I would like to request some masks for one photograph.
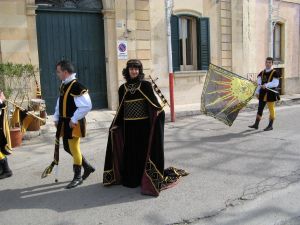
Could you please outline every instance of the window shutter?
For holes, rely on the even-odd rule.
[[[210,62],[210,35],[209,22],[209,18],[199,18],[197,24],[197,41],[198,39],[197,46],[197,54],[198,66],[198,70],[208,70]]]
[[[171,18],[171,32],[172,50],[172,55],[173,71],[179,71],[180,69],[180,61],[179,54],[180,50],[179,39],[179,18],[176,16],[172,15]]]

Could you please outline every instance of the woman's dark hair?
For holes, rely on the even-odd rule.
[[[75,70],[74,66],[70,61],[66,60],[62,60],[60,61],[56,64],[56,68],[58,66],[60,66],[62,71],[67,71],[67,72],[72,74],[73,72],[74,74]]]
[[[129,68],[135,68],[139,69],[139,73],[138,78],[139,80],[143,80],[145,75],[144,76],[143,70],[143,66],[140,60],[136,59],[131,59],[127,61],[126,68],[123,69],[122,73],[125,80],[128,81],[131,79],[130,76],[129,72]]]

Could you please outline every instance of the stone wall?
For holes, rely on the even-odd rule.
[[[38,58],[37,39],[36,35],[35,14],[35,6],[31,4],[30,0],[1,0],[0,3],[0,62],[7,62],[27,64],[30,63],[38,67]],[[32,92],[31,94],[34,98],[35,90],[35,84],[33,82],[32,88]],[[37,74],[38,79],[39,78],[39,74]]]
[[[31,10],[29,6],[27,7],[25,0],[1,0],[0,3],[0,53],[1,55],[0,60],[3,62],[26,63],[31,63],[38,66],[38,58],[37,45],[35,23],[35,13]]]

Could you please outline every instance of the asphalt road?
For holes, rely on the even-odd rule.
[[[87,138],[82,141],[82,153],[97,167],[97,171],[93,174],[78,188],[71,190],[63,189],[72,177],[72,160],[68,154],[61,150],[59,183],[54,183],[54,176],[42,180],[40,176],[45,167],[51,162],[54,147],[52,135],[44,135],[25,142],[21,148],[16,149],[13,155],[8,158],[14,173],[13,177],[0,181],[0,225],[49,225],[97,225],[101,224],[110,225],[166,225],[177,224],[232,225],[293,225],[300,224],[300,136],[299,132],[300,116],[300,104],[293,105],[279,107],[277,111],[278,116],[273,131],[251,130],[246,127],[255,120],[255,111],[241,113],[232,127],[228,127],[210,117],[200,116],[178,119],[176,123],[167,123],[165,138],[165,154],[166,166],[174,166],[185,169],[190,172],[189,176],[183,178],[176,187],[162,192],[158,198],[140,195],[140,188],[130,189],[121,186],[105,187],[101,185],[107,133],[106,129],[90,131]],[[261,129],[267,125],[267,112],[265,118],[261,125]]]

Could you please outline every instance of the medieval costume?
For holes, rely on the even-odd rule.
[[[5,104],[0,100],[0,179],[3,179],[12,176],[12,172],[10,168],[9,169],[8,161],[6,156],[11,154],[11,145],[9,128],[8,123],[7,112],[7,108]]]
[[[277,88],[279,85],[279,78],[280,76],[278,72],[274,69],[266,69],[259,73],[257,81],[258,85],[256,92],[258,96],[259,102],[257,115],[255,123],[252,126],[248,126],[251,128],[258,129],[259,123],[262,117],[263,111],[266,105],[268,106],[270,114],[268,126],[263,130],[268,131],[273,130],[273,123],[275,119],[275,102],[280,99],[279,94],[275,92],[277,92]],[[262,85],[265,85],[265,89],[262,88]]]
[[[103,177],[103,184],[107,186],[115,184],[121,184],[127,187],[135,188],[141,185],[142,194],[157,196],[161,190],[169,187],[177,181],[180,176],[187,175],[185,171],[172,168],[164,170],[164,130],[165,114],[163,108],[157,100],[150,82],[143,80],[142,65],[139,60],[128,60],[126,71],[131,66],[139,68],[140,75],[133,79],[128,78],[126,83],[120,86],[118,93],[119,95],[119,106],[114,119],[111,125],[108,139]]]
[[[85,117],[92,107],[91,100],[87,90],[82,84],[78,82],[76,78],[76,74],[72,74],[72,75],[62,82],[60,89],[60,97],[58,98],[55,110],[54,119],[57,125],[57,130],[56,137],[58,141],[61,136],[63,139],[63,144],[65,151],[72,155],[74,164],[73,162],[74,177],[70,184],[65,188],[72,188],[77,186],[81,184],[89,175],[96,170],[88,163],[86,159],[82,156],[80,148],[80,138],[85,137],[86,133],[86,124]],[[71,120],[75,125],[76,123],[76,127],[72,129],[69,125]],[[81,176],[81,167],[85,168],[83,176]]]

